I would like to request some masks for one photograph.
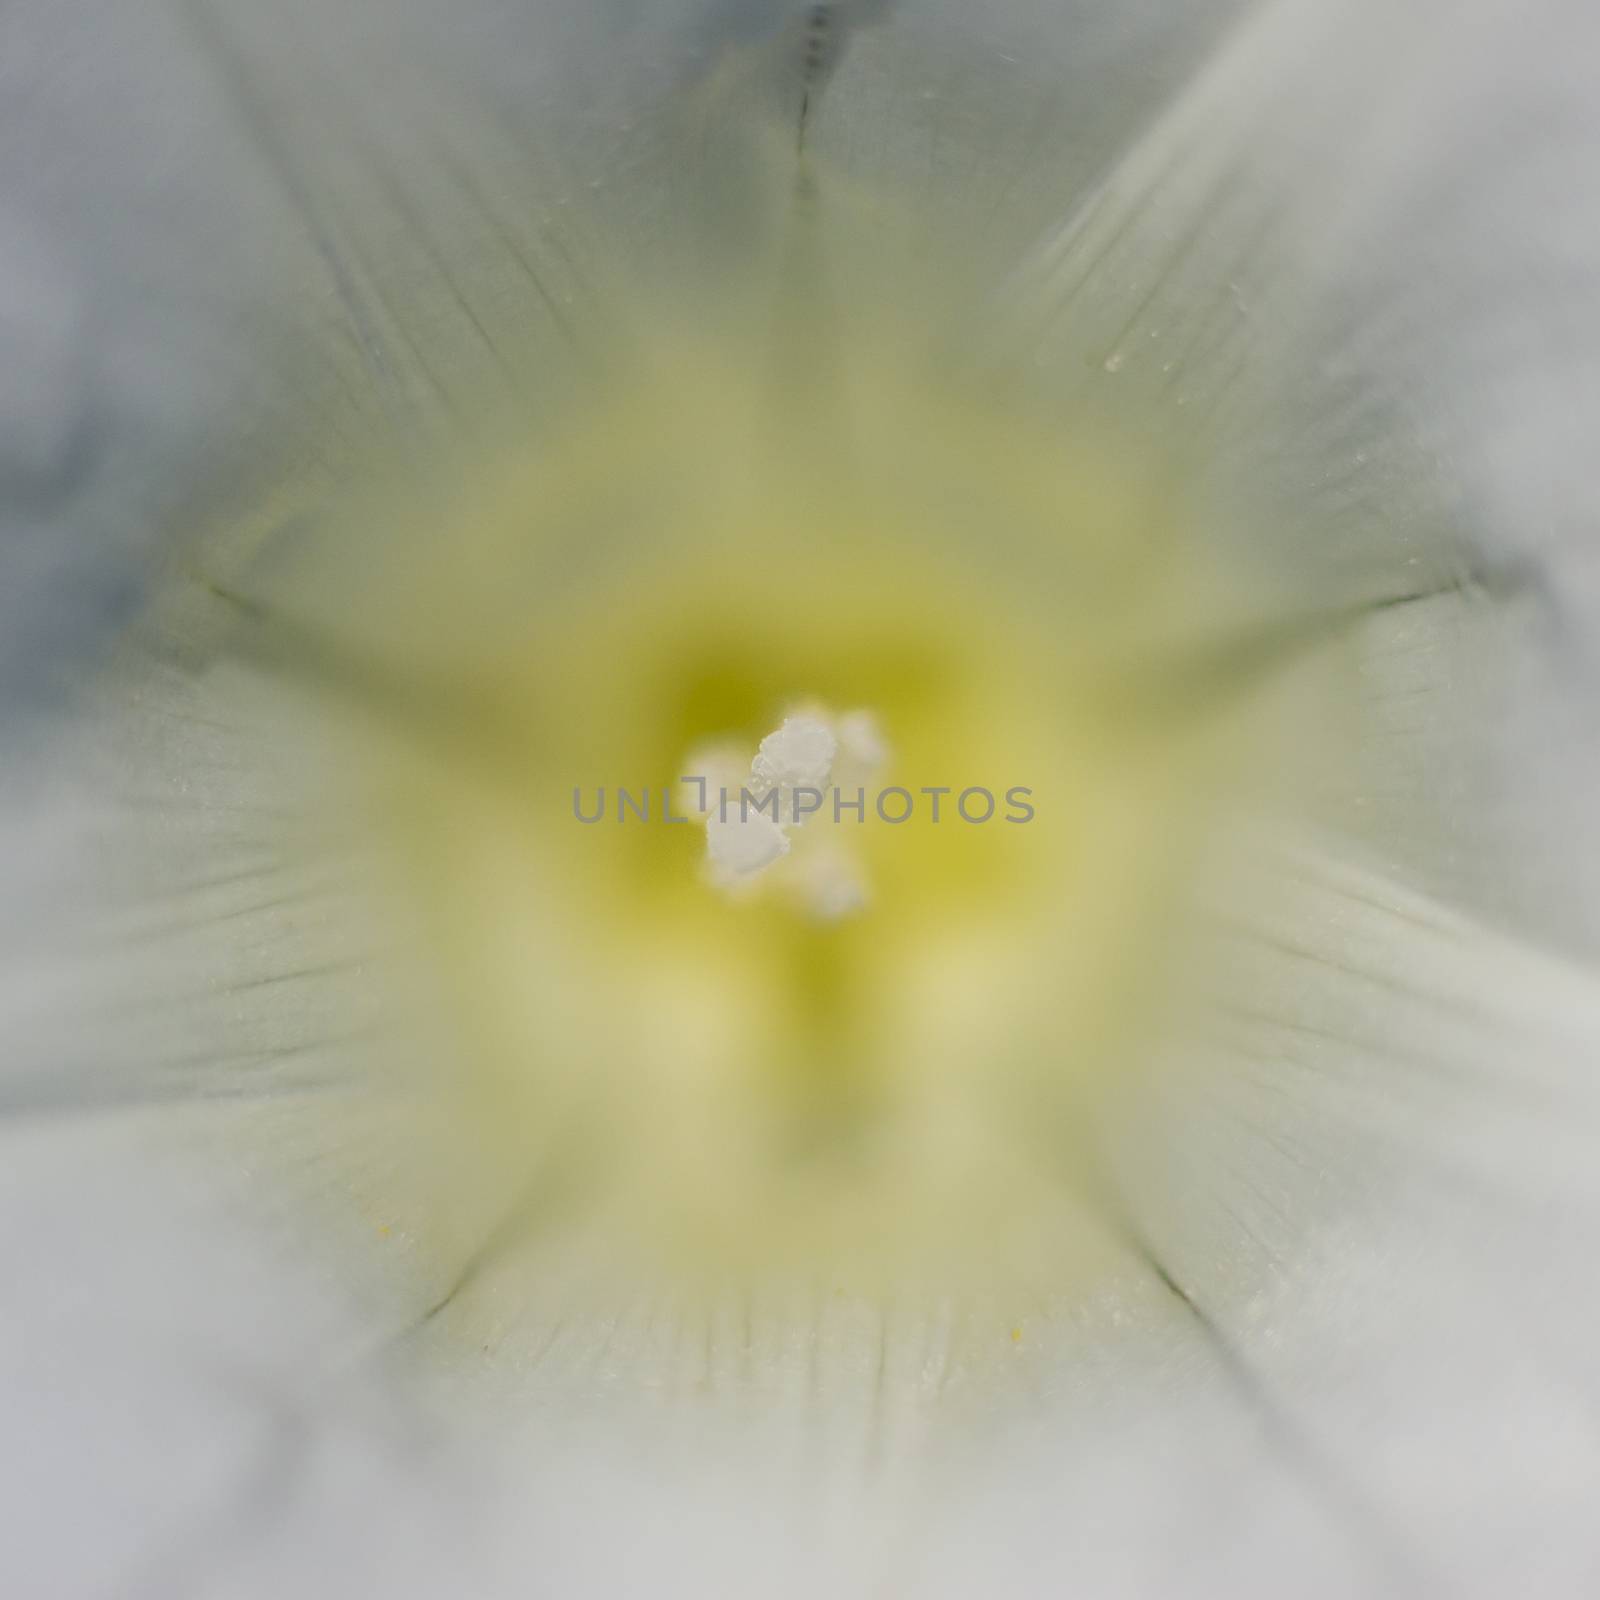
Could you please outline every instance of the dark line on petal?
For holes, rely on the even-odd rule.
[[[1108,1165],[1104,1145],[1082,1103],[1057,1104],[1028,1122],[1029,1141],[1038,1144],[1049,1168],[1066,1184],[1088,1216],[1150,1273],[1183,1311],[1206,1342],[1231,1390],[1255,1419],[1264,1443],[1361,1543],[1385,1578],[1383,1592],[1407,1598],[1436,1591],[1414,1550],[1381,1509],[1322,1448],[1270,1390],[1217,1320],[1164,1260],[1138,1222],[1123,1187]],[[1063,1144],[1071,1160],[1063,1160]]]
[[[448,167],[452,179],[462,191],[470,197],[504,249],[517,263],[567,342],[576,348],[578,343],[572,321],[567,310],[545,282],[525,248],[488,199],[468,168],[448,146],[441,145],[441,162]]]
[[[284,971],[272,973],[228,984],[221,988],[221,993],[231,996],[290,983],[302,982],[335,974],[357,971],[370,964],[366,958],[346,957]]]
[[[1144,1267],[1183,1310],[1209,1347],[1231,1389],[1254,1417],[1265,1443],[1368,1550],[1374,1565],[1386,1575],[1385,1592],[1407,1597],[1434,1591],[1421,1567],[1416,1553],[1384,1513],[1317,1444],[1271,1392],[1215,1318],[1163,1260],[1136,1221],[1122,1191],[1082,1123],[1075,1123],[1074,1147],[1083,1160],[1074,1188],[1092,1216]]]
[[[1479,594],[1499,599],[1537,587],[1537,573],[1525,564],[1454,577],[1430,587],[1379,597],[1308,615],[1239,628],[1213,638],[1171,649],[1163,659],[1117,668],[1105,674],[1102,692],[1106,703],[1119,712],[1134,702],[1146,713],[1165,718],[1187,716],[1251,692],[1281,667],[1370,617],[1451,596],[1465,598]]]
[[[1431,1592],[1413,1549],[1403,1541],[1387,1517],[1311,1442],[1304,1431],[1274,1398],[1216,1322],[1139,1234],[1125,1227],[1124,1238],[1137,1257],[1185,1311],[1212,1350],[1235,1393],[1252,1411],[1269,1446],[1292,1466],[1298,1477],[1335,1511],[1343,1523],[1358,1534],[1385,1570],[1396,1594],[1409,1595]]]
[[[422,1333],[460,1298],[502,1254],[532,1234],[536,1220],[543,1220],[579,1191],[574,1174],[590,1151],[588,1139],[570,1133],[540,1162],[533,1175],[454,1276],[447,1289],[385,1343],[392,1347],[402,1345]]]
[[[373,656],[364,655],[328,633],[202,576],[198,580],[207,591],[256,626],[237,642],[242,656],[260,668],[305,680],[323,690],[333,691],[384,724],[420,736],[431,747],[445,749],[498,781],[505,777],[504,750],[525,747],[534,734],[525,707],[513,719],[498,704],[490,687],[465,683],[453,684],[411,673]]]
[[[23,1125],[175,1107],[202,1108],[217,1105],[261,1103],[337,1093],[351,1087],[347,1077],[320,1074],[291,1081],[262,1082],[256,1079],[207,1087],[193,1078],[169,1085],[107,1082],[101,1075],[84,1076],[46,1084],[8,1084],[0,1095],[0,1134]]]
[[[797,154],[803,158],[805,154],[808,124],[814,98],[819,92],[829,64],[831,36],[834,24],[834,5],[826,2],[812,5],[805,19],[802,47],[801,94],[797,125]]]
[[[391,168],[364,133],[358,132],[355,137],[365,148],[368,164],[406,228],[426,253],[445,288],[513,393],[525,392],[524,379],[509,362],[454,276],[442,251]]]
[[[377,380],[386,405],[395,410],[406,396],[387,358],[382,337],[369,318],[364,301],[320,213],[320,209],[279,131],[266,92],[208,0],[175,0],[198,46],[212,61],[230,99],[235,104],[266,163],[306,227],[309,237],[332,278],[359,351]]]
[[[1099,179],[1089,181],[1081,206],[1053,231],[1047,241],[1029,252],[1019,275],[1006,285],[1002,313],[1019,290],[1046,288],[1062,270],[1072,269],[1075,280],[1065,290],[1034,301],[1039,313],[1030,323],[1026,337],[1034,344],[1053,330],[1150,209],[1169,194],[1182,198],[1187,191],[1177,177],[1191,162],[1219,148],[1212,122],[1226,115],[1222,106],[1205,107],[1206,122],[1179,140],[1170,126],[1171,108],[1185,104],[1198,85],[1274,7],[1274,0],[1247,0],[1214,33],[1182,78],[1159,97],[1149,118],[1122,141]],[[1111,233],[1085,257],[1081,253],[1091,223],[1108,202],[1127,194],[1127,212],[1112,223]],[[1150,152],[1161,153],[1162,144],[1169,146],[1162,168],[1133,188],[1127,180],[1129,166]],[[1246,130],[1233,142],[1248,141],[1253,130]],[[1207,205],[1197,208],[1202,217],[1212,209]],[[1015,319],[1006,315],[1004,326],[1015,326]]]
[[[1211,235],[1216,225],[1218,205],[1213,195],[1218,184],[1196,205],[1194,214],[1184,227],[1175,244],[1163,247],[1161,264],[1145,291],[1123,318],[1110,340],[1092,352],[1089,358],[1092,364],[1103,364],[1115,355],[1126,353],[1125,346],[1169,287],[1196,260],[1198,243]]]

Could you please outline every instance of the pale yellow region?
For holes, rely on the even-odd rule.
[[[825,1261],[855,1284],[891,1270],[995,1272],[1012,1255],[1063,1271],[1050,1245],[1085,1100],[1126,1066],[1188,862],[1235,784],[1274,758],[1277,721],[1225,708],[1191,716],[1160,688],[1169,646],[1204,634],[1216,598],[1240,584],[1191,555],[1159,467],[1125,440],[1049,428],[904,362],[890,343],[837,342],[821,373],[786,388],[763,341],[662,336],[646,358],[591,390],[555,434],[481,459],[430,503],[369,512],[281,584],[282,604],[341,621],[367,659],[397,663],[428,691],[387,720],[341,719],[335,741],[344,795],[391,860],[394,891],[421,928],[418,954],[462,1044],[453,1070],[498,1159],[561,1163],[563,1206],[611,1227],[626,1252],[714,1273],[757,1263]],[[832,924],[706,891],[703,827],[660,822],[662,790],[676,790],[686,752],[724,742],[751,751],[790,706],[870,707],[893,755],[882,780],[916,794],[911,822],[841,824],[873,887],[870,908]],[[954,804],[967,786],[994,792],[995,818],[966,824]],[[617,786],[651,790],[651,821],[617,820]],[[608,814],[591,827],[574,819],[574,788],[588,808],[603,785]],[[1030,822],[1006,822],[1010,789],[1029,789]],[[936,824],[924,786],[949,786]]]

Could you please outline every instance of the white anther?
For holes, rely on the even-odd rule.
[[[786,716],[781,726],[763,739],[747,770],[739,751],[725,744],[701,746],[685,762],[683,783],[687,809],[704,819],[707,841],[707,875],[713,884],[736,899],[756,892],[763,875],[787,856],[774,879],[808,914],[821,920],[836,920],[860,910],[870,898],[865,877],[827,800],[836,784],[847,781],[851,788],[863,786],[876,776],[887,760],[887,747],[871,713],[856,710],[836,720],[824,707],[810,703]],[[830,826],[815,825],[791,835],[817,816],[829,819]]]
[[[737,810],[741,787],[748,783],[748,759],[736,745],[725,743],[697,746],[683,764],[681,776],[683,814],[704,817],[721,809],[721,796],[728,796],[727,809]]]
[[[751,766],[750,790],[759,800],[775,792],[779,795],[779,816],[792,826],[804,823],[804,809],[794,803],[797,790],[810,790],[819,795],[827,791],[839,743],[828,723],[810,713],[787,717],[779,729],[763,738]]]
[[[839,749],[833,770],[833,781],[842,788],[850,789],[868,784],[877,777],[887,763],[889,750],[876,718],[869,711],[857,710],[841,715],[834,724]]]
[[[793,890],[801,905],[811,916],[823,921],[841,920],[863,909],[869,898],[865,876],[853,853],[833,843],[823,843],[815,848],[797,855],[793,864]]]
[[[715,881],[730,883],[757,874],[790,851],[790,843],[786,835],[766,814],[747,807],[741,808],[737,798],[727,808],[726,818],[713,809],[706,820],[708,858]]]

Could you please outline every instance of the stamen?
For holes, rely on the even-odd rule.
[[[866,874],[829,798],[840,783],[854,791],[878,775],[889,754],[875,718],[862,709],[836,717],[812,702],[763,738],[744,776],[739,755],[726,744],[703,748],[690,756],[687,766],[694,810],[706,824],[708,879],[720,891],[742,899],[777,880],[802,911],[821,920],[836,920],[861,910],[870,899]],[[792,832],[808,825],[810,840],[797,850]]]
[[[789,852],[790,842],[779,826],[764,813],[744,806],[736,801],[728,808],[726,816],[714,809],[706,819],[708,859],[715,879],[726,888],[758,873]]]
[[[786,718],[779,729],[763,738],[751,766],[750,792],[761,801],[775,792],[779,797],[778,816],[795,827],[803,822],[804,814],[796,803],[797,791],[810,790],[824,795],[831,783],[833,762],[838,750],[838,741],[828,723],[814,715],[799,715]]]

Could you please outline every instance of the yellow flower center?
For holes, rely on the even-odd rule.
[[[875,1283],[888,1273],[1062,1273],[1075,1124],[1128,1061],[1187,863],[1219,796],[1287,737],[1282,714],[1209,699],[1187,662],[1243,583],[1202,558],[1158,468],[1125,439],[1085,426],[1070,435],[863,342],[821,384],[774,395],[764,353],[732,338],[677,341],[597,386],[549,438],[496,451],[421,504],[371,506],[269,585],[265,617],[294,617],[295,638],[337,636],[360,714],[336,714],[328,744],[338,795],[387,860],[391,897],[414,929],[415,988],[436,996],[452,1036],[449,1092],[481,1126],[484,1160],[561,1164],[564,1199],[628,1259],[714,1274],[792,1258]],[[764,796],[813,786],[827,806],[862,791],[861,810],[745,834],[699,819],[682,780],[721,772]],[[707,892],[768,872],[773,892]]]

